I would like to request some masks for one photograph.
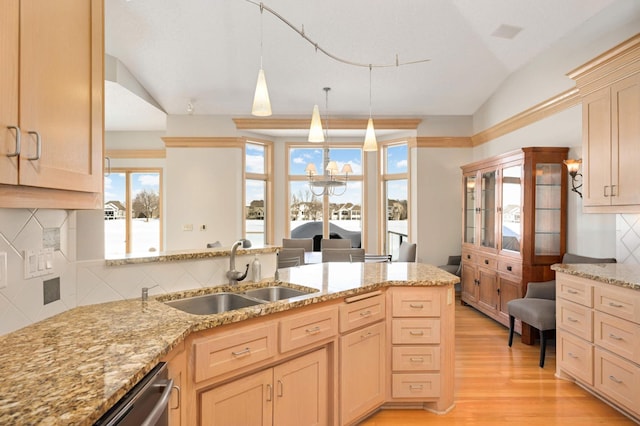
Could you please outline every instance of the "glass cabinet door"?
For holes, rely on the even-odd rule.
[[[464,176],[465,199],[464,202],[464,242],[466,243],[475,244],[476,224],[476,216],[477,208],[475,191],[476,193],[476,175]]]
[[[502,197],[501,214],[502,221],[501,236],[502,234],[501,246],[502,250],[507,250],[516,252],[520,252],[521,248],[522,222],[522,167],[519,165],[511,167],[504,168],[502,178]]]
[[[480,222],[481,220],[481,240],[480,242],[483,247],[496,248],[496,189],[496,170],[491,170],[482,173],[481,178],[481,215]]]
[[[560,255],[562,218],[561,213],[562,179],[562,164],[541,163],[537,163],[535,169],[535,226],[534,230],[535,236],[535,256],[549,256]]]

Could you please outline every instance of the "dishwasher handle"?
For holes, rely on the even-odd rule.
[[[141,426],[154,426],[165,410],[168,406],[168,401],[170,397],[173,387],[174,382],[173,379],[168,379],[164,380],[159,380],[154,383],[151,387],[165,388],[160,398],[151,411],[147,417],[142,423]]]

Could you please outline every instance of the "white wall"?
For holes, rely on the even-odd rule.
[[[166,198],[165,221],[166,235],[165,233],[166,250],[176,250],[205,248],[208,242],[220,241],[223,246],[230,246],[242,236],[243,207],[242,178],[242,150],[238,148],[167,148],[166,157],[165,188]],[[186,224],[194,228],[190,231],[182,230]],[[201,231],[203,225],[207,228]]]

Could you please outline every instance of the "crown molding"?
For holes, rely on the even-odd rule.
[[[162,139],[165,144],[165,147],[170,148],[201,148],[206,147],[223,148],[227,147],[240,148],[244,147],[244,138],[230,137],[163,137]]]
[[[577,87],[574,87],[540,103],[476,134],[471,137],[473,147],[480,145],[529,125],[569,108],[581,103],[581,98]]]
[[[469,148],[473,147],[471,137],[449,137],[445,136],[425,137],[420,137],[420,136],[416,138],[416,146],[420,148]]]
[[[233,118],[237,130],[262,130],[266,129],[275,130],[288,130],[309,129],[311,121],[311,118],[267,118]],[[374,124],[376,129],[380,129],[415,130],[422,121],[422,118],[374,118]],[[337,118],[328,120],[332,129],[355,130],[361,129],[365,130],[367,126],[368,118],[356,119],[344,119]],[[323,118],[323,126],[327,126],[327,120]]]
[[[136,149],[132,150],[116,149],[106,150],[105,156],[112,159],[161,159],[166,158],[166,152],[164,149],[154,150],[146,150]]]

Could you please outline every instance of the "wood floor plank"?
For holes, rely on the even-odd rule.
[[[539,346],[523,345],[517,335],[511,348],[507,346],[508,329],[468,306],[462,306],[458,300],[456,306],[456,359],[455,408],[447,414],[439,415],[421,410],[382,410],[362,422],[362,426],[467,425],[475,426],[518,425],[605,425],[609,426],[634,425],[633,421],[578,386],[555,377],[555,341],[548,341],[545,368],[539,368]]]

